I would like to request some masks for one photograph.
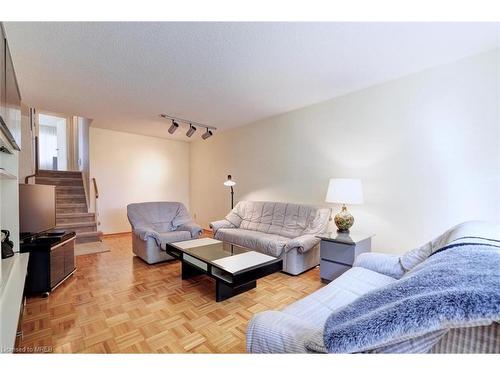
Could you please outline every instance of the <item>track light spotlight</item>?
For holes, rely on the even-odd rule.
[[[212,136],[213,135],[212,131],[207,128],[205,133],[202,134],[202,137],[204,140]]]
[[[172,120],[172,124],[168,130],[169,133],[172,134],[176,131],[179,126],[179,125],[176,121]]]
[[[197,130],[198,128],[202,129],[205,128],[206,130],[201,136],[204,140],[212,136],[214,132],[217,128],[215,127],[199,123],[177,117],[175,117],[165,114],[160,114],[159,116],[167,120],[171,120],[171,125],[168,129],[168,133],[174,134],[180,126],[180,125],[189,124],[189,128],[186,133],[186,137],[191,137]]]
[[[198,128],[194,127],[191,123],[187,132],[186,131],[186,136],[189,137],[191,137],[197,129]]]

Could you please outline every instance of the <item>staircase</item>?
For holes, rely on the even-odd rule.
[[[95,213],[89,213],[84,189],[82,176],[81,172],[65,171],[61,171],[39,170],[35,177],[35,184],[56,185],[56,229],[64,229],[76,232],[76,242],[79,243],[101,241],[102,232],[97,230],[97,225]]]

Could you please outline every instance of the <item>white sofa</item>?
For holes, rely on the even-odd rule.
[[[386,270],[392,271],[394,256],[374,253],[364,253],[357,257],[354,267],[321,289],[279,311],[266,311],[255,315],[248,325],[247,332],[247,351],[251,353],[299,353],[316,352],[315,346],[322,345],[322,337],[323,327],[327,319],[332,312],[350,303],[360,296],[371,291],[389,284],[396,279],[379,271]],[[317,345],[311,344],[317,340]]]
[[[454,227],[442,235],[418,248],[412,250],[401,256],[378,253],[364,253],[358,256],[352,268],[327,285],[308,296],[288,306],[280,311],[265,311],[254,315],[247,328],[247,352],[252,353],[326,353],[323,335],[325,323],[332,313],[341,309],[365,294],[393,283],[414,267],[426,260],[432,252],[452,242],[463,238],[486,242],[479,238],[492,238],[497,245],[500,240],[500,227],[483,222],[467,222]],[[496,322],[485,322],[485,325],[455,328],[412,338],[394,342],[369,351],[377,353],[500,353],[500,324]],[[500,277],[496,274],[491,277]]]
[[[320,240],[315,236],[326,231],[331,215],[331,209],[313,207],[299,204],[275,202],[241,201],[236,206],[224,219],[210,223],[214,238],[283,259],[283,271],[293,275],[297,275],[319,264],[319,246]]]

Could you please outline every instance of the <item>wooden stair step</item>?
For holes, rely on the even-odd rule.
[[[83,198],[81,197],[85,198],[85,195],[83,194],[79,194],[61,193],[56,193],[56,198],[62,198],[67,199],[76,198],[74,199]]]
[[[77,182],[82,181],[82,178],[81,177],[77,177],[67,176],[69,177],[53,176],[49,177],[47,176],[35,176],[35,179],[42,180],[47,180],[62,181]]]
[[[83,195],[73,195],[61,194],[63,195],[56,194],[56,203],[64,204],[67,203],[85,203],[86,205],[86,197]]]
[[[82,173],[78,171],[61,171],[43,170],[39,170],[37,173],[37,177],[61,177],[80,178],[82,177]]]
[[[56,193],[60,193],[77,194],[84,194],[84,190],[83,185],[81,186],[56,186]]]
[[[73,213],[83,213],[87,212],[87,210],[86,205],[78,206],[72,205],[74,206],[61,207],[56,205],[56,217],[60,215],[60,214]]]
[[[56,229],[66,230],[70,230],[73,231],[78,234],[81,233],[86,233],[95,232],[97,229],[97,223],[95,222],[85,222],[83,223],[74,223],[58,224],[56,225]]]
[[[94,221],[90,221],[88,222],[82,222],[70,223],[60,224],[56,224],[56,229],[63,228],[69,229],[72,228],[86,227],[97,226],[97,223]]]
[[[56,215],[56,226],[65,226],[75,224],[82,224],[84,223],[88,225],[95,225],[97,222],[94,217],[84,218],[59,218],[60,214]]]
[[[57,204],[56,202],[56,209],[59,208],[66,208],[81,207],[86,208],[86,203],[63,203]]]
[[[36,184],[52,185],[59,186],[83,186],[83,182],[81,178],[66,178],[40,177],[36,177],[35,180]]]
[[[73,218],[94,217],[95,215],[95,213],[89,212],[91,213],[85,212],[87,213],[72,213],[62,214],[58,215],[58,218]]]
[[[67,186],[56,186],[56,196],[61,195],[67,195],[65,194],[72,195],[80,195],[85,196],[85,192],[83,186],[79,187]]]
[[[69,191],[65,190],[58,190],[56,187],[56,198],[59,196],[71,195],[75,195],[84,196],[85,198],[85,194],[83,188],[80,190],[73,190]]]
[[[79,243],[92,242],[97,241],[101,241],[102,239],[102,234],[104,234],[100,231],[94,231],[90,232],[81,232],[76,234],[76,242]]]
[[[96,222],[95,214],[93,213],[84,212],[80,213],[57,213],[56,216],[56,221],[57,225],[61,224],[61,225],[65,224],[89,222]]]

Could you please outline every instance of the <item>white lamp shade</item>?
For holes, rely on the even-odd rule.
[[[236,183],[233,179],[232,181],[232,176],[230,175],[226,176],[228,177],[226,181],[223,184],[228,187],[235,186],[236,184]]]
[[[325,200],[327,202],[333,203],[350,204],[363,204],[363,196],[361,180],[360,179],[330,178],[328,189]]]

